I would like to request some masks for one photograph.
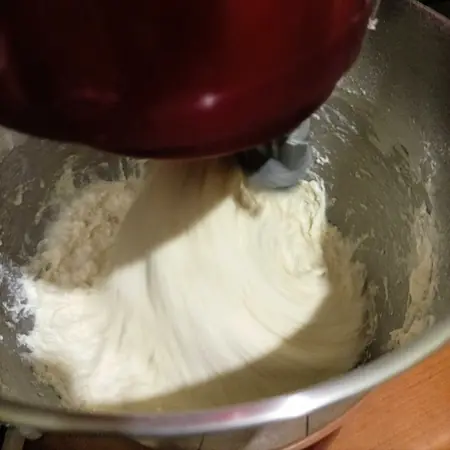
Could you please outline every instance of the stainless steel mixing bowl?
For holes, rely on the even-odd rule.
[[[265,449],[282,447],[314,431],[341,413],[366,391],[415,364],[450,339],[449,261],[450,249],[450,74],[450,26],[445,19],[413,3],[403,0],[390,0],[382,3],[377,31],[369,33],[361,58],[350,74],[344,79],[330,100],[313,119],[314,148],[316,155],[315,170],[324,176],[330,196],[329,219],[358,244],[356,256],[367,265],[368,281],[367,288],[375,295],[376,333],[362,364],[350,373],[293,394],[216,410],[164,415],[85,415],[58,409],[58,400],[51,390],[39,385],[19,355],[27,350],[17,348],[16,333],[32,326],[32,319],[18,319],[10,309],[21,290],[12,280],[35,250],[46,222],[57,212],[55,207],[44,208],[66,163],[74,169],[76,184],[83,184],[94,178],[114,179],[123,170],[129,174],[137,168],[115,157],[74,146],[47,142],[3,131],[1,136],[0,169],[0,274],[2,303],[0,329],[0,420],[41,429],[82,431],[107,431],[152,438],[153,444],[174,440],[186,448],[230,448]],[[402,334],[391,333],[403,327],[411,341],[403,343]],[[63,196],[64,184],[60,181],[58,187]]]

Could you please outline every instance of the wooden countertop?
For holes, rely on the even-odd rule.
[[[371,393],[365,398],[359,408],[351,412],[341,429],[335,436],[330,439],[326,446],[317,446],[316,450],[322,449],[333,450],[450,450],[450,345],[406,373],[392,380]]]
[[[315,450],[450,450],[450,347],[449,345],[415,368],[391,381],[369,394],[357,408],[351,412],[340,430],[324,442],[315,446]],[[135,443],[115,438],[107,438],[58,435],[46,435],[42,439],[26,444],[26,450],[85,450],[93,448],[97,450],[138,450],[144,448]]]

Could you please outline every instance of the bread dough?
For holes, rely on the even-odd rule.
[[[227,160],[187,163],[155,163],[142,187],[130,182],[100,182],[85,188],[48,229],[46,238],[31,266],[33,272],[39,271],[40,279],[26,282],[30,307],[35,317],[33,330],[25,339],[35,371],[58,391],[67,406],[89,410],[116,410],[145,411],[202,408],[251,400],[296,390],[348,370],[356,363],[364,345],[362,330],[366,305],[363,289],[365,278],[364,267],[351,259],[355,247],[342,237],[338,230],[327,223],[325,191],[320,181],[304,181],[290,191],[254,192],[245,187],[240,170]]]

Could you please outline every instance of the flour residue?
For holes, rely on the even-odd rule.
[[[401,328],[394,330],[390,333],[390,340],[388,344],[388,349],[394,349],[408,343],[421,334],[436,321],[432,311],[432,306],[436,295],[439,278],[438,277],[438,257],[434,247],[437,235],[432,216],[428,213],[425,205],[418,210],[412,230],[413,239],[415,243],[410,259],[411,271],[409,277],[409,296],[403,325]]]
[[[6,319],[5,323],[9,329],[13,329],[20,320],[28,315],[28,309],[27,298],[24,289],[24,281],[21,269],[6,261],[2,258],[0,261],[0,286],[7,286],[8,292],[8,296],[4,296],[1,304],[3,309],[6,313]]]
[[[5,313],[5,322],[8,328],[12,329],[16,327],[19,322],[29,316],[29,311],[27,307],[27,299],[24,291],[23,270],[10,260],[7,255],[0,252],[0,285],[3,289],[3,300],[1,305]],[[48,212],[58,213],[61,208],[76,197],[83,190],[83,186],[77,186],[75,182],[76,176],[81,173],[75,171],[74,166],[77,161],[77,156],[73,155],[66,159],[59,175],[52,184],[52,189],[46,193],[34,216],[33,222],[34,226],[38,226],[43,222],[44,214]],[[137,186],[146,161],[140,160],[129,160],[124,158],[119,164],[116,176],[119,185],[124,182],[128,186]],[[29,137],[13,131],[0,134],[0,157],[2,151],[7,152],[19,145],[24,144]],[[11,194],[4,193],[6,201],[18,208],[23,208],[24,198],[30,187],[30,182],[26,181],[15,186]],[[0,226],[0,251],[4,241],[7,230]],[[39,182],[39,188],[44,189],[49,183],[42,179]],[[87,185],[99,179],[94,175],[90,174]],[[31,244],[28,233],[23,236],[24,243]],[[130,168],[131,175],[126,175],[125,164]],[[45,238],[37,245],[45,245]],[[32,266],[32,271],[36,268]]]

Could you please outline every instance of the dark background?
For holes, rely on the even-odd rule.
[[[450,0],[422,0],[422,3],[432,8],[448,17],[450,17]]]

